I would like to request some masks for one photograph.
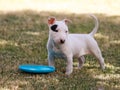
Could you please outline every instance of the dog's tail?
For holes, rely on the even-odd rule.
[[[95,36],[93,35],[97,32],[99,25],[99,23],[97,17],[91,14],[89,15],[93,18],[95,22],[95,26],[90,34],[91,36]]]

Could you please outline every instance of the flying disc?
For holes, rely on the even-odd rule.
[[[24,64],[19,66],[19,70],[29,73],[42,73],[40,74],[45,73],[50,73],[55,71],[55,67],[44,65],[40,65],[28,64]]]

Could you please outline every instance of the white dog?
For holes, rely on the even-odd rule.
[[[71,21],[67,19],[65,19],[61,21],[55,21],[57,20],[53,17],[52,17],[48,19],[49,33],[49,37],[47,45],[48,55],[48,62],[50,66],[54,66],[54,61],[55,57],[61,57],[67,59],[66,75],[70,75],[72,73],[73,69],[73,57],[79,58],[78,59],[79,63],[79,67],[80,69],[83,65],[85,60],[84,57],[84,55],[89,54],[93,54],[99,61],[99,63],[102,69],[106,68],[105,67],[104,64],[104,60],[103,58],[100,50],[97,43],[93,37],[96,32],[97,32],[99,24],[98,21],[98,19],[93,15],[90,16],[95,20],[95,26],[92,32],[88,34],[69,34],[68,27],[67,28],[67,23]]]

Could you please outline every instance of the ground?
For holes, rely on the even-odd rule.
[[[74,63],[74,70],[72,74],[68,77],[66,77],[64,73],[66,64],[64,63],[67,61],[58,59],[54,62],[56,62],[56,70],[54,73],[46,74],[34,74],[24,73],[19,70],[18,71],[18,66],[22,64],[40,64],[47,65],[47,54],[46,45],[48,37],[48,32],[49,32],[47,24],[47,20],[49,16],[54,16],[59,20],[66,18],[70,19],[73,22],[69,24],[68,25],[70,33],[87,33],[91,32],[92,28],[94,27],[94,23],[92,18],[91,18],[86,14],[67,14],[51,12],[39,12],[27,10],[25,11],[20,11],[5,13],[0,12],[0,90],[120,90],[120,17],[118,16],[108,16],[104,14],[94,14],[98,17],[100,24],[100,26],[98,31],[95,36],[95,40],[96,39],[101,50],[106,64],[106,68],[103,72],[100,68],[98,62],[96,58],[90,55],[85,56],[86,60],[85,64],[81,70],[77,69],[77,66],[78,62],[75,58]]]

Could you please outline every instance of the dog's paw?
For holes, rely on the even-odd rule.
[[[104,63],[101,65],[101,69],[104,70],[105,70],[105,64]]]
[[[80,69],[81,70],[83,66],[83,63],[82,65],[78,65],[78,69]]]
[[[78,69],[81,70],[83,68],[79,66],[78,65]]]
[[[72,72],[74,70],[68,70],[70,71],[66,71],[65,74],[65,75],[69,76]]]
[[[65,75],[68,76],[72,73],[69,72],[66,72]]]
[[[101,69],[104,70],[105,70],[105,66],[102,66]]]

